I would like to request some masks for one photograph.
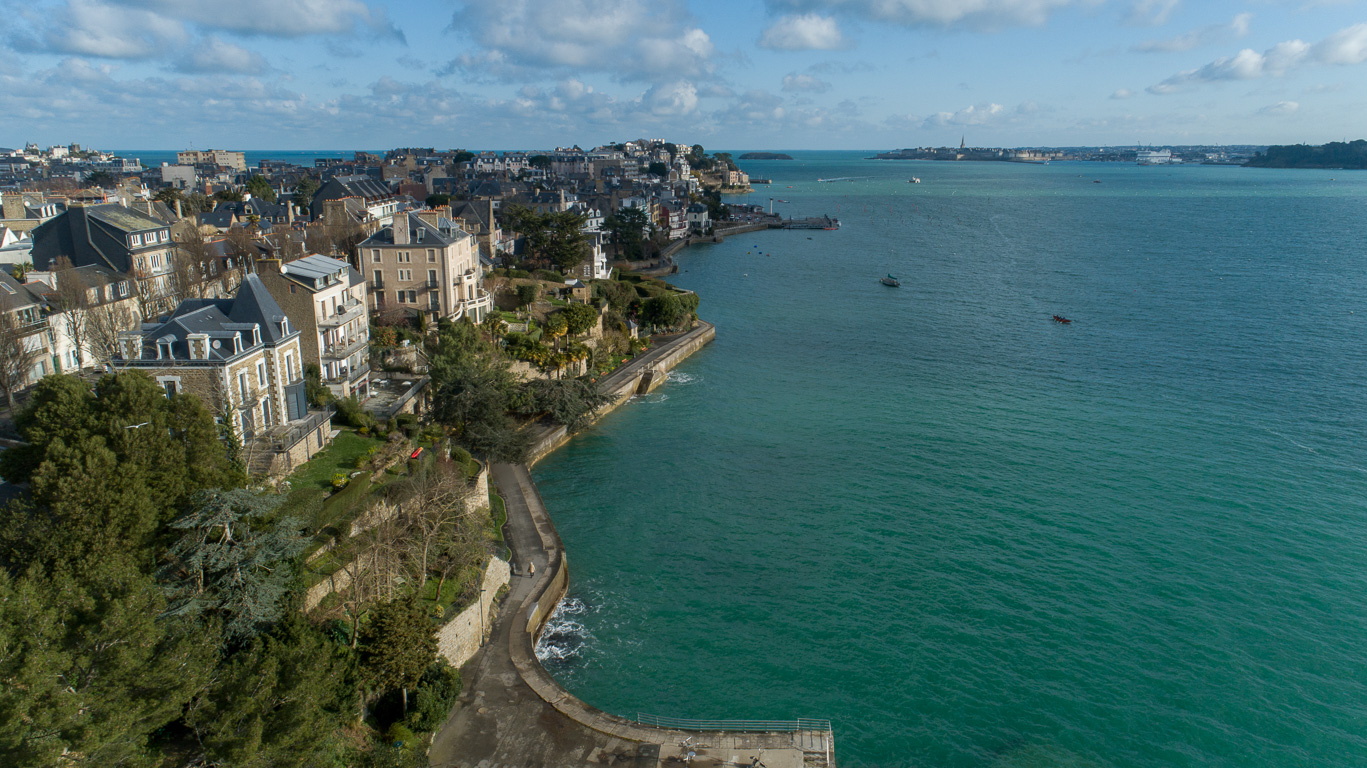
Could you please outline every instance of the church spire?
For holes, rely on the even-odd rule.
[[[965,135],[961,135],[961,140],[960,149],[964,149],[965,148],[965,144],[966,134]]]

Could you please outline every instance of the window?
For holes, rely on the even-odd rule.
[[[169,238],[168,231],[163,229],[159,234],[159,238],[160,242],[168,242]]]
[[[436,270],[428,270],[428,282],[430,286],[435,286],[437,283],[437,274]]]
[[[285,369],[287,376],[287,381],[294,381],[296,378],[295,373],[293,352],[286,352],[285,357]]]
[[[120,297],[126,297],[128,294],[128,285],[126,281],[121,281],[118,285]]]
[[[406,297],[405,291],[400,290],[396,291],[397,301],[399,304],[405,303]]]
[[[417,292],[412,290],[408,291],[408,299],[409,303],[417,304]]]
[[[430,294],[430,308],[433,310],[440,310],[440,294],[435,292]]]
[[[168,397],[172,397],[176,395],[178,391],[177,383],[171,380],[167,380],[162,383]]]
[[[436,251],[433,249],[427,249],[427,261],[430,263],[436,263]]]
[[[383,286],[383,276],[381,272],[377,271],[373,273],[374,285],[377,289]]]
[[[373,263],[381,263],[381,251],[375,248],[372,252],[372,259]]]
[[[257,374],[258,384],[263,387],[267,385],[266,372],[266,366],[264,361],[258,361],[257,366]]]
[[[244,371],[238,373],[238,379],[240,398],[241,404],[246,405],[249,397],[249,392],[248,377],[247,373]]]
[[[400,258],[400,262],[405,263],[411,263],[411,252],[405,251],[399,254]]]
[[[140,247],[142,240],[141,235],[137,234],[130,235],[130,243],[132,247]]]
[[[243,351],[241,335],[238,333],[233,336],[233,353],[238,354]]]

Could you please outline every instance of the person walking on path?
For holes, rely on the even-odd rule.
[[[528,569],[528,577],[534,577],[535,571],[535,566],[534,562],[529,562]]]

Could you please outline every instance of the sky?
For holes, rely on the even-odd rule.
[[[730,149],[874,149],[925,146],[1030,146],[1317,143],[1367,136],[1367,0],[1252,0],[1248,2],[1177,0],[416,0],[412,2],[351,0],[0,0],[0,147],[77,143],[96,148],[375,149],[404,146],[480,149],[536,149],[652,138]]]

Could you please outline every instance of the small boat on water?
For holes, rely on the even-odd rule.
[[[921,183],[921,179],[918,177],[913,177],[907,181],[909,183],[917,184]]]
[[[1052,320],[1057,323],[1064,324],[1070,324],[1072,320],[1056,314],[1052,316]]]
[[[893,287],[900,287],[900,281],[890,274],[880,279],[880,283],[886,286]]]

